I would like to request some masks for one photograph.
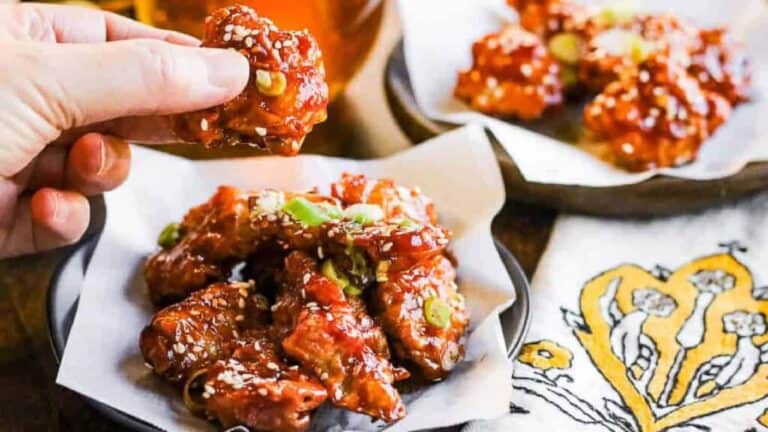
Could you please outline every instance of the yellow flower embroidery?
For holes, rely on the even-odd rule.
[[[543,341],[534,342],[524,345],[518,358],[520,362],[545,372],[551,369],[558,369],[562,370],[570,368],[573,355],[568,349],[552,341],[543,340]]]

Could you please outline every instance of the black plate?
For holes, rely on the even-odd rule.
[[[590,187],[535,183],[526,181],[511,158],[500,146],[496,145],[496,153],[507,188],[507,198],[561,210],[601,216],[624,217],[646,217],[672,215],[702,209],[748,196],[766,189],[768,185],[768,163],[751,163],[740,172],[732,176],[715,180],[697,181],[666,176],[658,176],[636,184],[612,187]],[[458,126],[432,120],[421,111],[416,102],[405,62],[403,46],[400,42],[390,56],[385,75],[385,87],[390,108],[402,130],[415,144],[452,129]]]
[[[47,301],[50,340],[55,358],[60,361],[77,309],[79,296],[85,273],[99,237],[95,235],[80,243],[60,265],[52,279]],[[530,323],[530,290],[528,281],[517,261],[505,247],[497,242],[497,249],[515,287],[517,298],[516,302],[500,316],[509,358],[516,356],[523,342]],[[141,432],[159,432],[157,428],[141,420],[93,400],[85,398],[87,402],[102,414],[120,424]],[[234,428],[231,432],[239,431],[243,428]]]

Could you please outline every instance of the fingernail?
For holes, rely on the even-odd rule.
[[[100,176],[106,172],[108,168],[111,163],[109,156],[109,152],[108,145],[105,139],[102,137],[99,144],[98,159],[98,163],[97,167],[96,176]]]
[[[246,58],[234,50],[212,49],[206,49],[203,56],[206,63],[209,83],[216,87],[233,90],[242,90],[248,80],[249,70],[248,62]]]
[[[67,220],[68,214],[68,210],[66,205],[64,205],[63,199],[64,199],[61,193],[57,191],[52,191],[50,194],[50,205],[52,206],[53,220],[59,222],[63,222]]]

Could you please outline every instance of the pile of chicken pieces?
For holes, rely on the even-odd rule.
[[[606,144],[613,163],[632,172],[686,164],[694,161],[701,146],[729,117],[733,107],[749,99],[751,73],[749,59],[724,28],[701,29],[672,14],[642,14],[620,9],[596,9],[567,0],[508,0],[508,4],[518,12],[520,24],[508,24],[499,32],[485,36],[473,44],[473,67],[460,73],[454,94],[474,109],[493,116],[531,121],[560,108],[569,96],[589,94],[592,99],[584,109],[584,125],[593,138]]]
[[[446,251],[452,234],[438,223],[434,204],[417,188],[404,188],[387,179],[377,180],[345,173],[326,196],[315,190],[295,194],[269,189],[247,193],[231,187],[222,187],[205,203],[190,210],[180,224],[171,224],[159,235],[160,250],[147,260],[144,273],[152,302],[165,307],[157,312],[140,336],[140,347],[147,364],[157,374],[180,387],[188,406],[196,413],[218,421],[225,429],[239,424],[258,431],[303,431],[309,426],[312,412],[325,402],[390,423],[400,419],[407,413],[395,383],[412,377],[423,383],[443,380],[463,357],[469,314],[456,283],[456,268]]]

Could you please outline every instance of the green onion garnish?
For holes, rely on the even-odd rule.
[[[554,57],[561,62],[568,64],[575,64],[579,62],[583,43],[581,38],[577,35],[572,33],[558,33],[549,40],[548,45],[549,50]]]
[[[169,224],[162,230],[157,239],[157,243],[161,248],[165,249],[169,249],[175,246],[178,242],[180,238],[180,224],[175,222]]]
[[[344,211],[344,218],[351,220],[362,225],[368,225],[384,219],[385,216],[383,211],[380,206],[369,204],[356,204],[346,208]]]
[[[324,261],[321,267],[321,271],[324,276],[332,281],[344,291],[347,295],[358,296],[363,292],[359,288],[352,284],[347,277],[340,275],[337,271],[331,259]]]
[[[437,297],[428,298],[424,305],[424,314],[428,323],[433,326],[439,328],[447,328],[450,323],[452,313],[449,305],[443,300]]]
[[[303,224],[311,227],[318,226],[330,220],[330,217],[324,212],[322,208],[314,204],[302,197],[298,197],[292,199],[285,204],[282,210]]]

